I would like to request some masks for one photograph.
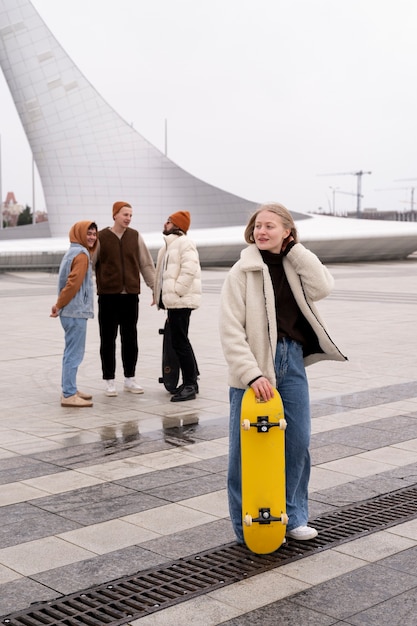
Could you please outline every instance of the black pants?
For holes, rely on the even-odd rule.
[[[98,300],[98,316],[100,335],[100,353],[102,365],[103,379],[115,379],[116,363],[116,339],[120,327],[121,355],[124,373],[124,377],[134,377],[138,356],[137,326],[139,310],[139,299],[137,294],[112,294],[108,295],[99,295]]]
[[[177,355],[179,362],[184,384],[189,385],[195,384],[199,373],[197,364],[193,349],[188,338],[189,323],[192,309],[185,308],[181,309],[168,309],[167,313],[171,330],[172,346]]]

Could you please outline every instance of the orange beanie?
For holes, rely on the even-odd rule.
[[[185,233],[187,232],[190,226],[191,219],[190,218],[190,213],[187,211],[179,211],[169,216],[171,221],[176,227],[180,229]]]
[[[117,213],[124,207],[126,206],[127,207],[132,208],[130,204],[126,202],[120,201],[118,201],[113,204],[113,211],[112,209],[113,219]]]

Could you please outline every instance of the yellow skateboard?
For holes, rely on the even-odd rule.
[[[288,519],[286,512],[285,471],[285,432],[286,425],[281,397],[278,392],[274,390],[274,398],[267,402],[258,400],[250,387],[244,394],[241,409],[241,455],[243,532],[246,545],[253,552],[259,554],[268,554],[278,549],[284,541]]]

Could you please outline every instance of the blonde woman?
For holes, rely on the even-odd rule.
[[[230,403],[230,440],[228,482],[228,494],[231,519],[238,543],[243,543],[241,503],[240,446],[240,412],[243,393],[250,385],[258,397],[268,400],[273,396],[273,387],[277,388],[282,397],[287,424],[286,435],[286,496],[288,517],[287,536],[300,540],[308,540],[317,536],[317,531],[308,525],[308,488],[311,465],[309,450],[311,427],[309,392],[305,366],[326,359],[341,361],[346,360],[329,336],[314,304],[331,292],[334,283],[332,276],[316,255],[299,243],[296,227],[290,212],[280,203],[263,204],[251,217],[245,230],[245,240],[248,244],[226,278],[221,295],[220,330],[222,346],[229,369]]]

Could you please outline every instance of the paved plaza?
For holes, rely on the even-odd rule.
[[[97,319],[88,322],[86,355],[78,374],[79,389],[93,393],[94,407],[74,410],[60,407],[60,379],[64,335],[59,320],[48,317],[55,300],[57,273],[21,272],[0,274],[0,623],[9,613],[72,593],[234,541],[227,508],[226,475],[228,449],[228,401],[227,372],[219,341],[218,316],[219,294],[227,269],[204,269],[203,274],[203,299],[201,308],[192,314],[190,334],[201,372],[197,400],[174,404],[160,383],[163,313],[151,305],[151,292],[144,286],[140,300],[138,381],[145,389],[143,396],[124,392],[120,359],[117,373],[118,397],[104,396],[100,364]],[[349,359],[346,363],[319,363],[308,368],[312,406],[312,476],[310,486],[310,520],[335,507],[349,505],[417,483],[417,255],[402,262],[329,265],[336,282],[333,293],[317,305],[335,342]],[[131,626],[157,626],[190,623],[202,626],[288,623],[296,626],[367,625],[417,625],[417,518],[267,571],[129,622]]]

